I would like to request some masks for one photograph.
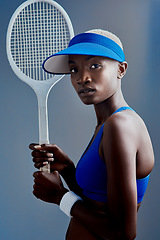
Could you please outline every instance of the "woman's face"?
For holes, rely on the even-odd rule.
[[[114,95],[117,90],[119,86],[119,79],[117,78],[118,74],[118,62],[108,58],[102,57],[82,55],[70,55],[69,58],[69,66],[71,74],[71,80],[72,84],[83,103],[88,104],[94,104],[94,105],[102,102]]]

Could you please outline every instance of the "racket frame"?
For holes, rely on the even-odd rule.
[[[33,89],[37,96],[38,101],[38,105],[39,127],[39,144],[48,144],[49,142],[48,118],[47,105],[48,96],[50,91],[54,85],[64,77],[64,75],[54,75],[50,78],[44,81],[39,81],[32,79],[22,72],[16,64],[14,60],[13,59],[11,52],[11,44],[10,46],[11,38],[11,34],[13,26],[14,23],[17,17],[23,9],[29,5],[36,3],[47,3],[52,5],[61,12],[61,13],[65,19],[69,30],[70,36],[71,39],[74,35],[74,32],[71,21],[68,15],[64,9],[56,2],[51,0],[28,0],[20,5],[15,11],[12,16],[9,23],[7,32],[6,41],[6,50],[8,59],[11,67],[14,72],[20,79],[26,83]],[[49,173],[49,167],[45,168],[47,169],[41,169],[44,171],[48,171]]]

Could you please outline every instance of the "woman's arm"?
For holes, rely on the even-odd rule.
[[[131,240],[135,239],[136,235],[137,215],[137,198],[136,175],[136,161],[137,143],[137,139],[135,131],[135,126],[131,126],[131,122],[123,119],[112,118],[112,121],[108,121],[104,128],[102,142],[103,157],[107,167],[107,187],[108,209],[107,213],[97,213],[93,210],[87,208],[83,202],[77,202],[73,207],[71,211],[71,215],[81,224],[85,227],[91,232],[97,236],[97,239],[102,239]]]
[[[107,190],[108,204],[112,218],[115,222],[116,225],[120,226],[121,238],[124,239],[135,239],[136,235],[137,217],[137,197],[136,174],[136,157],[138,145],[139,144],[137,131],[135,121],[127,118],[123,115],[115,116],[109,120],[104,128],[103,143],[103,149],[104,159],[106,163],[107,169]]]

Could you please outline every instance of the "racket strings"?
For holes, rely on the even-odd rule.
[[[19,13],[14,22],[11,34],[10,42],[10,46],[12,57],[15,63],[20,70],[26,75],[30,78],[36,80],[46,80],[54,76],[54,75],[46,73],[42,70],[42,64],[44,60],[49,56],[67,47],[70,39],[70,34],[68,26],[66,21],[64,17],[60,11],[52,5],[47,3],[41,2],[37,2],[27,6]]]

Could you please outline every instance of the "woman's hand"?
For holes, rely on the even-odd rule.
[[[49,163],[50,163],[50,171],[54,173],[54,171],[58,171],[59,173],[63,178],[67,184],[69,188],[69,189],[73,191],[79,195],[81,195],[82,191],[80,187],[78,185],[76,179],[75,172],[76,170],[74,164],[69,158],[57,145],[53,144],[44,144],[40,145],[31,143],[29,146],[30,149],[33,150],[32,153],[34,165],[38,169],[44,166]]]
[[[75,167],[74,164],[69,158],[57,145],[53,144],[44,144],[40,145],[32,143],[32,144],[29,145],[29,147],[32,151],[33,149],[32,153],[34,165],[38,169],[44,166],[49,163],[50,163],[50,166],[51,172],[55,171],[55,170],[59,172],[62,176],[66,174],[64,173],[68,171],[75,171]]]
[[[46,202],[53,203],[59,205],[61,200],[63,196],[68,190],[65,188],[64,187],[58,172],[56,171],[52,172],[54,173],[40,172],[36,172],[33,174],[34,180],[34,184],[33,189],[34,187],[33,193],[37,198],[42,200]]]

